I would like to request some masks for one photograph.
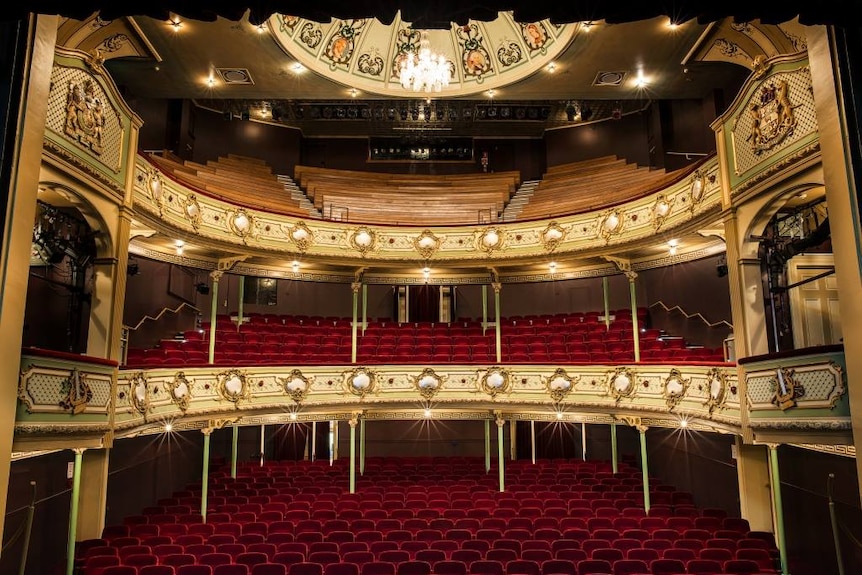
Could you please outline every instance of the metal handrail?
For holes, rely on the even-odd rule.
[[[188,308],[200,314],[200,310],[196,307],[186,302],[183,302],[175,308],[164,307],[156,316],[145,315],[134,327],[126,326],[122,327],[130,331],[135,331],[141,327],[147,320],[156,321],[168,312],[173,313],[178,313],[185,308]]]

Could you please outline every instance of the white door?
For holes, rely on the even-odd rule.
[[[789,285],[805,282],[789,290],[795,349],[815,346],[841,343],[842,335],[837,283],[835,272],[829,273],[834,267],[834,259],[832,254],[801,254],[788,261],[788,279]]]

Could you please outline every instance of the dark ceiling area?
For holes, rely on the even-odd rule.
[[[30,0],[22,3],[13,3],[4,8],[5,18],[21,19],[28,13],[56,14],[81,20],[98,11],[105,20],[126,16],[148,16],[158,19],[167,19],[173,14],[197,20],[212,21],[219,17],[239,21],[248,11],[250,23],[262,23],[275,13],[291,14],[304,18],[324,22],[332,18],[362,18],[375,17],[385,23],[391,22],[399,11],[418,28],[448,28],[452,22],[463,24],[469,20],[492,21],[500,11],[513,11],[515,20],[526,22],[548,19],[557,23],[604,20],[609,23],[631,22],[664,15],[680,23],[693,19],[706,23],[729,17],[741,22],[755,20],[775,24],[798,17],[801,24],[830,24],[842,26],[859,21],[860,0],[753,2],[749,0],[726,0],[707,2],[694,0],[670,2],[659,0],[623,1],[591,0],[587,1],[533,0],[512,0],[490,3],[459,0],[414,1],[372,0],[316,0],[312,2],[299,2],[291,0],[276,0],[253,2],[158,0],[129,0],[121,2],[91,1]]]

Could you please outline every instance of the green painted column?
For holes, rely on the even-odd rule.
[[[239,332],[243,323],[244,303],[244,296],[245,276],[239,276],[238,295],[238,301],[237,328]]]
[[[231,476],[234,480],[236,478],[237,466],[238,446],[239,432],[239,427],[235,425],[233,427],[232,445],[231,458]]]
[[[581,425],[582,447],[582,460],[585,461],[587,460],[587,450],[586,427],[586,423],[582,421]]]
[[[311,444],[310,461],[316,461],[316,428],[317,422],[312,420],[311,429]]]
[[[72,481],[71,502],[67,548],[67,556],[66,575],[73,575],[75,563],[75,555],[79,506],[80,486],[82,462],[84,449],[80,448],[74,450],[74,464]]]
[[[769,451],[771,488],[775,513],[775,528],[782,575],[788,575],[788,568],[786,542],[783,515],[783,507],[781,489],[777,448],[778,444],[769,444]]]
[[[612,460],[612,466],[613,474],[617,475],[618,471],[618,455],[617,436],[617,432],[616,423],[612,423],[610,427],[611,429],[611,438]]]
[[[211,298],[211,306],[209,344],[208,363],[213,364],[214,360],[216,337],[216,323],[218,304],[218,291],[219,281],[223,274],[221,271],[214,271],[209,274],[212,279]]]
[[[366,436],[365,431],[365,426],[366,422],[364,418],[360,420],[360,440],[359,469],[360,475],[364,475],[365,463],[365,442]]]
[[[531,452],[532,465],[536,465],[536,449],[535,426],[535,420],[531,420],[530,423]]]
[[[212,429],[205,429],[201,431],[204,435],[202,473],[201,502],[201,509],[202,523],[206,522],[207,507],[208,485],[210,445],[210,436],[212,432]]]
[[[483,336],[485,335],[488,322],[488,310],[487,285],[482,285],[481,289],[482,299],[482,324]]]
[[[357,344],[358,322],[358,301],[359,291],[361,287],[361,282],[353,282],[351,285],[353,295],[352,306],[351,346],[351,362],[356,364],[357,358]]]
[[[362,335],[364,335],[367,328],[367,284],[363,284],[362,287]]]
[[[648,515],[650,508],[650,493],[648,469],[646,433],[646,427],[639,427],[638,429],[640,436],[641,461],[643,482],[644,502],[644,510]]]
[[[490,472],[490,420],[487,419],[484,421],[485,425],[485,465],[486,473]]]
[[[359,419],[355,416],[349,420],[350,429],[349,478],[349,493],[355,493],[356,467],[356,427]]]
[[[497,417],[496,422],[498,429],[498,465],[499,487],[500,492],[505,492],[505,482],[504,445],[504,430],[505,420],[501,417]]]
[[[632,319],[633,341],[635,362],[640,362],[639,328],[637,313],[637,301],[635,280],[637,276],[633,271],[626,274],[629,280]]]
[[[607,276],[603,276],[602,281],[603,296],[604,308],[604,314],[606,329],[610,330],[609,329],[610,325],[609,310],[609,286],[608,284],[609,280]]]
[[[502,361],[501,340],[501,325],[500,302],[501,283],[497,282],[491,284],[494,290],[495,304],[495,331],[496,353],[496,360],[498,363]]]

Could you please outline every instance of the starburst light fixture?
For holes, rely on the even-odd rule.
[[[418,53],[406,53],[400,68],[400,82],[403,88],[417,92],[422,91],[429,93],[433,91],[438,92],[449,85],[450,77],[450,66],[443,55],[433,54],[430,48],[430,43],[427,36],[427,32],[423,31],[420,34],[420,41]]]

